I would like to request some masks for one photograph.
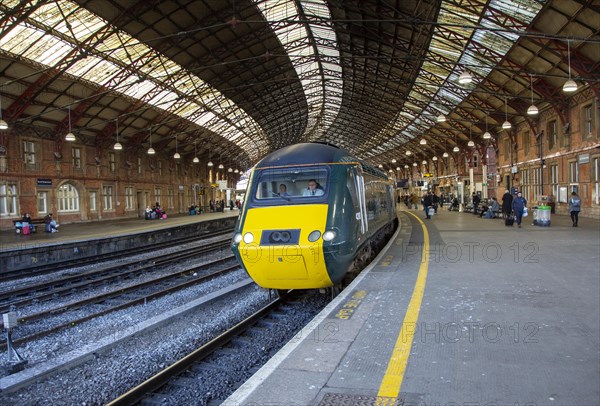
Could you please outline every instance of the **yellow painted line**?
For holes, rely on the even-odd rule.
[[[421,224],[423,231],[423,246],[421,263],[412,296],[407,309],[402,326],[394,347],[391,357],[379,388],[378,394],[377,405],[384,405],[389,404],[390,398],[397,398],[399,393],[404,376],[408,359],[413,341],[425,287],[428,269],[429,235],[426,227],[422,220],[412,213],[408,213],[417,219]]]

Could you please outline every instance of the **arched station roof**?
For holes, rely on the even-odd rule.
[[[55,140],[59,151],[70,128],[80,143],[96,147],[99,156],[119,140],[128,154],[143,153],[148,147],[171,154],[178,152],[189,162],[196,155],[205,160],[212,158],[244,171],[273,150],[299,142],[316,141],[332,143],[375,165],[396,160],[398,165],[434,156],[473,140],[479,147],[496,140],[504,121],[536,120],[525,113],[530,105],[554,109],[563,118],[571,96],[561,89],[569,77],[600,99],[600,2],[596,0],[113,0],[1,0],[0,5],[0,101],[2,118],[10,127],[0,137],[10,138],[12,134],[29,134]],[[472,76],[470,84],[458,83],[462,72]],[[492,134],[489,142],[481,137],[486,130]]]

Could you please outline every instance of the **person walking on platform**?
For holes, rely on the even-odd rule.
[[[521,223],[524,211],[526,209],[527,203],[526,199],[522,197],[522,193],[518,191],[517,197],[514,198],[512,202],[512,208],[515,214],[517,224],[520,229],[521,227]]]
[[[581,210],[581,200],[580,198],[575,191],[573,191],[569,200],[569,210],[572,222],[572,227],[578,227],[578,217],[579,213]]]
[[[430,192],[428,192],[424,195],[423,200],[423,205],[426,217],[426,219],[431,219],[431,217],[429,213],[429,208],[432,207],[433,202],[432,201],[432,197]]]
[[[510,193],[509,190],[505,190],[505,192],[503,196],[502,197],[502,211],[504,218],[508,218],[512,210],[512,205],[513,197]]]

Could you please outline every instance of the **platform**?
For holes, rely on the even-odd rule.
[[[40,228],[37,233],[27,235],[17,234],[12,230],[0,232],[0,272],[25,269],[62,261],[96,256],[146,245],[171,241],[175,236],[179,238],[193,236],[198,236],[215,231],[230,228],[233,232],[233,227],[239,213],[237,209],[231,211],[227,209],[223,212],[205,213],[198,215],[175,215],[163,220],[148,220],[133,218],[60,225],[58,233],[46,233]]]
[[[426,220],[422,211],[399,211],[401,227],[382,253],[344,292],[226,401],[225,405],[505,405],[600,405],[600,279],[600,224],[597,220],[583,219],[575,229],[567,216],[553,216],[551,227],[536,227],[526,217],[522,228],[506,227],[503,220],[480,218],[472,214],[442,211],[431,220]]]

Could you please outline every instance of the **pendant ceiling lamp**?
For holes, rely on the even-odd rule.
[[[68,124],[69,130],[65,137],[65,140],[71,142],[77,141],[76,140],[76,138],[74,134],[72,133],[71,128],[71,121],[70,106],[68,106]]]
[[[512,126],[510,122],[508,121],[507,114],[507,99],[505,96],[505,121],[502,125],[502,128],[505,129],[510,129]]]
[[[150,146],[148,150],[147,149],[147,154],[150,155],[154,155],[155,153],[155,151],[152,146],[152,129],[150,126],[150,137],[149,135]]]
[[[531,106],[528,108],[527,113],[529,115],[537,115],[539,112],[538,107],[534,105],[533,100],[533,84],[532,75],[530,75],[531,91]]]
[[[113,146],[113,149],[116,150],[122,150],[123,148],[122,144],[119,141],[119,132],[118,121],[118,117],[116,120],[116,142]]]
[[[567,43],[568,47],[568,71],[569,77],[568,79],[563,86],[563,91],[566,92],[572,92],[576,91],[578,87],[576,82],[571,78],[571,74],[570,53],[570,42],[568,39]]]
[[[196,139],[194,142],[194,154],[193,163],[198,163],[200,162],[198,156],[197,158],[197,154]]]
[[[446,120],[446,116],[443,114],[441,114],[437,116],[437,122],[445,122]]]
[[[487,113],[485,119],[486,130],[483,135],[483,139],[491,139],[492,137],[489,131],[488,132],[488,128]]]
[[[175,136],[176,144],[176,151],[173,157],[175,159],[180,159],[181,157],[179,153],[178,152],[178,140],[177,136]]]

